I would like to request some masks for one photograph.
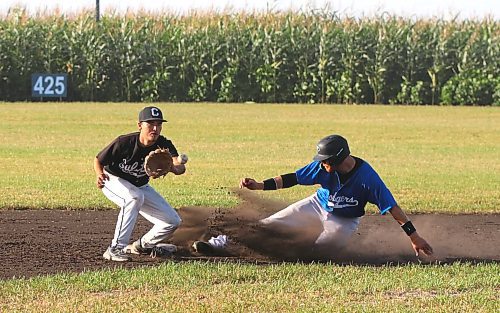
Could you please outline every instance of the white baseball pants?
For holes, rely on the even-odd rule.
[[[288,207],[260,221],[266,228],[272,229],[281,232],[288,232],[291,234],[299,234],[303,231],[304,237],[310,228],[314,226],[314,236],[313,249],[329,252],[332,256],[340,249],[346,246],[351,236],[357,229],[360,221],[359,217],[353,218],[341,217],[333,215],[323,209],[316,194],[315,194],[288,206]]]
[[[179,226],[182,221],[178,214],[162,196],[158,193],[148,184],[138,187],[123,179],[106,172],[110,179],[105,181],[105,185],[102,189],[105,196],[120,207],[120,211],[118,217],[113,240],[112,241],[112,247],[116,247],[123,248],[128,245],[139,213],[154,225],[147,233],[142,236],[141,241],[143,247],[148,248],[153,246],[165,239],[170,237]]]

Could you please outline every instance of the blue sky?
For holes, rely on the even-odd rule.
[[[291,10],[306,10],[323,8],[328,6],[342,15],[357,16],[368,16],[385,12],[404,16],[425,17],[436,17],[448,19],[458,15],[459,18],[481,18],[488,15],[500,20],[500,0],[349,0],[247,0],[239,1],[217,0],[211,1],[204,0],[100,0],[101,12],[107,12],[111,10],[119,12],[134,11],[141,9],[152,11],[167,10],[180,13],[184,13],[190,10],[216,10],[220,11],[229,9],[233,10],[264,10],[271,9],[276,11]],[[27,8],[29,12],[34,13],[41,10],[51,11],[56,8],[63,12],[69,13],[79,11],[83,9],[94,9],[96,0],[72,0],[68,1],[56,0],[0,0],[0,15],[5,15],[10,7],[17,5]]]

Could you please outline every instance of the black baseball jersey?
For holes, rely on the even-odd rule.
[[[150,180],[144,169],[144,159],[150,152],[158,148],[168,148],[173,157],[177,157],[178,153],[172,142],[163,136],[160,135],[156,142],[152,145],[148,147],[144,147],[139,140],[139,132],[129,133],[118,137],[100,152],[98,153],[97,158],[107,172],[122,178],[139,187],[145,185]]]

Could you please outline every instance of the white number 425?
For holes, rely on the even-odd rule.
[[[65,91],[64,76],[39,76],[34,85],[32,89],[40,95],[63,95]]]

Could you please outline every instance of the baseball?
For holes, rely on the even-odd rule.
[[[181,164],[183,164],[187,163],[188,159],[188,156],[185,154],[181,154],[177,157],[177,161]]]

